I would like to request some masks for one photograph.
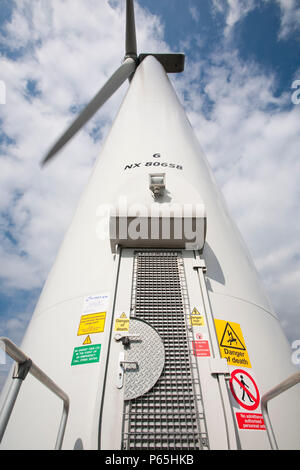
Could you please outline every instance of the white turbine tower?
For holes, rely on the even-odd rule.
[[[291,352],[278,320],[266,297],[246,248],[228,213],[222,197],[191,127],[166,74],[183,71],[184,60],[183,54],[137,54],[133,1],[127,0],[126,53],[123,63],[46,156],[44,163],[49,162],[121,85],[128,78],[130,82],[129,89],[103,148],[43,290],[20,350],[6,339],[1,339],[7,351],[19,364],[3,393],[0,420],[1,448],[6,449],[46,449],[54,447],[68,449],[248,449],[299,448],[300,418],[300,399],[296,388],[286,391],[300,379],[291,363]],[[267,402],[280,393],[279,397],[267,407]],[[60,397],[64,402],[62,420]]]

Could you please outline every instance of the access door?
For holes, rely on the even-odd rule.
[[[210,449],[209,427],[219,435],[212,437],[213,448],[226,448],[227,442],[226,430],[219,387],[216,378],[212,378],[208,362],[211,358],[209,332],[206,341],[209,354],[199,355],[195,348],[197,344],[192,314],[199,311],[203,312],[202,297],[197,275],[192,266],[194,252],[184,250],[122,249],[113,316],[102,416],[100,427],[100,449],[126,449],[130,450],[147,449],[165,450],[188,449]],[[209,426],[206,416],[205,403],[207,403],[209,419],[217,422]],[[203,396],[203,384],[207,395],[206,401]],[[219,438],[220,432],[224,437]]]

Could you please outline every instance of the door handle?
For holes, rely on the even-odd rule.
[[[118,365],[117,370],[117,388],[120,389],[123,387],[124,381],[124,365],[127,364],[134,364],[138,369],[138,363],[135,361],[126,361],[125,358],[125,353],[123,352],[122,351],[119,355]]]

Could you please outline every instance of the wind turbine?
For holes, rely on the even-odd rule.
[[[131,79],[135,72],[138,65],[150,54],[143,54],[137,55],[137,47],[134,10],[133,0],[127,1],[126,16],[126,28],[125,51],[125,56],[122,64],[109,79],[106,83],[80,114],[77,118],[56,143],[49,151],[42,163],[45,164],[59,152],[68,141],[76,134],[127,79]],[[153,54],[163,65],[166,71],[170,73],[181,72],[184,67],[184,54]]]
[[[7,340],[3,339],[9,353],[21,364],[15,373],[12,386],[8,383],[2,398],[4,404],[0,418],[1,448],[41,449],[55,447],[69,449],[247,449],[296,448],[299,431],[299,396],[295,388],[277,398],[268,414],[267,402],[300,379],[291,363],[289,346],[276,316],[264,292],[248,252],[231,218],[202,151],[166,73],[183,71],[183,54],[137,54],[133,0],[126,0],[126,51],[123,63],[48,153],[42,163],[48,163],[128,78],[130,86],[107,139],[45,285],[21,347],[23,353]],[[57,434],[62,406],[56,395],[64,400],[63,418]]]

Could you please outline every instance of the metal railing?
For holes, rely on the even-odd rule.
[[[27,356],[11,341],[8,338],[0,337],[0,345],[11,358],[16,362],[11,385],[0,413],[0,444],[4,434],[14,406],[23,381],[26,379],[28,372],[63,401],[63,409],[62,416],[56,441],[55,450],[59,450],[61,449],[67,422],[69,410],[69,399],[67,395]]]
[[[268,392],[262,396],[261,403],[261,407],[263,416],[271,446],[272,450],[278,450],[278,447],[268,412],[268,402],[282,393],[300,382],[300,371],[286,379],[286,380],[282,382]]]

